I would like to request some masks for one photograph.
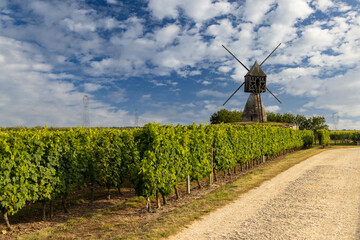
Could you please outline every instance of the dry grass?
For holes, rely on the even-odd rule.
[[[113,206],[95,214],[88,214],[82,217],[70,220],[65,224],[55,227],[42,230],[35,234],[18,239],[125,239],[160,239],[165,238],[176,233],[194,221],[204,216],[215,209],[219,208],[233,201],[250,190],[259,186],[264,182],[274,177],[280,173],[308,158],[319,153],[331,149],[342,148],[345,146],[334,146],[326,149],[316,147],[296,152],[265,166],[261,166],[256,170],[251,173],[241,177],[233,182],[222,187],[212,191],[211,193],[196,199],[192,199],[189,203],[179,207],[175,204],[171,210],[165,211],[158,210],[154,213],[146,214],[144,208],[144,199],[140,197],[130,199],[116,206]]]

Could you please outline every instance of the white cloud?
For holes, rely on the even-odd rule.
[[[167,17],[172,18],[177,18],[179,15],[179,8],[181,8],[187,16],[193,19],[197,22],[201,22],[212,18],[216,16],[222,15],[230,12],[232,8],[232,5],[226,1],[222,0],[214,2],[210,0],[199,0],[195,1],[189,0],[150,0],[148,6],[154,16],[159,19],[162,19]]]
[[[69,29],[69,30],[77,32],[83,32],[90,31],[92,32],[96,30],[96,25],[93,23],[80,22],[76,22],[71,19],[67,19],[69,18],[63,20],[63,21],[65,24]]]
[[[117,4],[118,3],[117,0],[107,0],[105,1],[109,4]]]
[[[189,72],[189,76],[192,76],[201,75],[202,72],[199,70],[194,70]]]
[[[360,128],[360,121],[358,121],[350,119],[343,119],[341,117],[336,125],[336,130],[359,130]],[[333,121],[330,121],[328,124],[330,129],[335,130],[335,124],[334,126]]]
[[[154,16],[160,19],[162,19],[166,17],[175,18],[178,16],[177,5],[178,7],[178,0],[150,0],[148,6],[149,8],[152,12]]]
[[[279,83],[283,86],[283,90],[288,94],[296,96],[304,95],[309,96],[317,96],[321,93],[319,92],[323,83],[317,76],[320,70],[319,68],[310,68],[312,67],[306,68],[299,67],[295,68],[288,68],[283,70],[277,74],[269,74],[267,78],[269,83],[276,82],[274,83]]]
[[[206,42],[204,42],[199,34],[191,34],[187,32],[178,37],[177,44],[168,47],[162,51],[155,53],[151,61],[162,68],[179,71],[177,73],[184,73],[189,74],[189,71],[182,71],[182,67],[194,67],[200,62],[204,59],[207,53],[207,46]]]
[[[255,24],[260,24],[263,19],[266,15],[266,14],[270,9],[272,5],[277,1],[273,0],[247,0],[245,4],[244,8],[242,11],[244,16],[244,20],[250,21]]]
[[[128,39],[126,40],[132,39],[130,40],[136,39],[142,36],[144,31],[143,20],[139,19],[141,18],[134,17],[130,17],[123,23],[125,24],[124,28],[126,28],[126,30],[121,36],[122,39]],[[115,43],[116,45],[116,42],[112,42]],[[121,42],[121,39],[120,40]]]
[[[294,25],[298,22],[305,19],[315,11],[309,6],[308,1],[300,0],[286,1],[288,0],[278,0],[276,7],[270,12],[266,16],[266,20],[264,20],[269,26],[260,27],[258,31],[259,42],[261,42],[267,48],[272,48],[281,42],[285,42],[293,40],[297,37],[297,29]]]
[[[352,7],[342,2],[338,2],[337,5],[339,11],[341,12],[345,12],[352,9]]]
[[[98,21],[98,27],[103,28],[109,30],[111,30],[115,28],[119,28],[121,27],[121,23],[114,18],[110,17],[107,17]]]
[[[211,82],[206,80],[205,80],[201,83],[206,86],[211,84]]]
[[[213,17],[225,14],[230,12],[231,10],[231,4],[226,1],[219,1],[213,2],[210,0],[199,0],[195,1],[189,0],[184,0],[182,1],[181,2],[181,6],[185,11],[188,16],[194,19],[199,22],[202,21],[213,18]]]
[[[256,58],[264,58],[266,54],[261,48],[271,51],[279,42],[283,42],[282,47],[276,52],[280,54],[272,58],[270,63],[298,63],[307,56],[312,65],[325,65],[325,59],[329,62],[339,65],[340,58],[347,59],[348,63],[358,60],[354,46],[349,42],[355,40],[359,34],[356,28],[349,29],[348,25],[356,25],[358,21],[356,16],[348,12],[346,17],[334,17],[326,24],[333,24],[330,29],[323,27],[323,22],[317,22],[303,28],[294,26],[314,12],[309,1],[297,0],[291,2],[282,0],[278,1],[270,0],[265,1],[255,10],[254,6],[258,6],[254,1],[248,1],[237,9],[237,4],[230,4],[225,1],[217,1],[203,0],[199,1],[159,0],[150,0],[148,6],[153,15],[161,19],[167,16],[174,18],[182,17],[177,12],[181,8],[185,15],[199,22],[225,14],[235,18],[222,18],[214,20],[212,24],[202,29],[198,26],[181,25],[179,21],[156,28],[152,32],[144,26],[144,20],[139,17],[133,16],[121,22],[111,17],[103,16],[91,8],[81,6],[75,3],[57,2],[52,4],[33,0],[29,7],[40,16],[46,19],[46,28],[28,25],[21,28],[17,26],[17,34],[31,32],[37,37],[36,41],[52,51],[58,52],[58,57],[66,60],[77,58],[81,61],[85,72],[96,76],[104,74],[115,74],[124,78],[131,76],[147,74],[151,71],[157,75],[167,75],[173,70],[184,76],[190,76],[201,73],[200,68],[210,68],[203,61],[220,61],[231,58],[220,45],[225,44],[230,49],[247,65],[252,64]],[[244,69],[232,58],[230,63],[223,67],[219,68],[220,71],[236,67],[232,77],[236,81],[243,81]],[[344,41],[338,50],[339,56],[325,56],[322,52],[340,41]],[[97,30],[119,28],[124,31],[115,32],[109,36],[110,40],[102,38]],[[319,0],[315,5],[329,6],[330,1]],[[70,29],[81,34],[80,36],[65,33]],[[203,35],[212,35],[215,39],[205,40]],[[66,25],[66,29],[57,27],[62,21]],[[199,68],[189,71],[184,69],[189,66]],[[239,19],[252,21],[245,23],[239,23]],[[254,31],[258,24],[265,24],[259,27],[258,32]],[[153,70],[149,69],[148,62],[154,66]],[[63,65],[72,65],[67,61],[63,61]],[[296,34],[300,29],[301,36]],[[244,15],[237,15],[242,11]]]
[[[63,77],[71,76],[66,74],[57,74],[49,72],[53,67],[44,63],[44,58],[33,50],[32,45],[4,37],[0,37],[0,54],[5,60],[0,66],[0,83],[3,87],[0,90],[0,109],[3,114],[0,117],[0,126],[18,126],[22,125],[27,126],[45,125],[52,126],[78,126],[82,124],[83,99],[84,93],[80,91],[71,83],[63,80]],[[102,103],[95,100],[91,100],[89,108],[91,117],[90,120],[94,126],[109,126],[120,124],[118,120],[118,114],[122,115],[124,119],[128,118],[126,112],[127,111],[115,110],[110,106]],[[101,87],[94,84],[88,84],[83,87],[93,89]],[[10,67],[16,65],[17,67]]]
[[[273,106],[267,106],[265,107],[266,111],[275,112],[275,113],[280,111],[280,107],[276,105],[271,105]]]
[[[205,33],[208,35],[211,35],[222,39],[226,39],[230,38],[235,34],[237,33],[237,29],[233,27],[233,26],[232,22],[228,19],[221,19],[215,24],[209,25]]]
[[[314,1],[314,3],[312,4],[314,4],[316,8],[324,12],[329,8],[334,6],[334,3],[330,0],[316,0],[318,1]]]
[[[217,102],[213,101],[205,100],[201,103],[201,109],[198,113],[199,117],[203,117],[201,118],[204,119],[204,116],[208,116],[207,120],[208,119],[209,120],[211,115],[216,112],[220,110],[223,106]]]
[[[232,68],[228,66],[220,66],[218,69],[218,71],[226,73],[232,70]]]
[[[178,82],[169,80],[167,80],[166,83],[174,87],[178,85]]]
[[[168,44],[171,44],[178,35],[180,29],[178,25],[174,24],[170,24],[156,31],[154,34],[157,44],[163,47]]]
[[[102,88],[103,88],[103,86],[99,84],[89,83],[85,83],[84,86],[84,91],[87,92],[94,92]]]
[[[196,106],[194,103],[188,103],[186,104],[182,104],[181,107],[184,108],[192,108]]]
[[[321,88],[320,93],[311,103],[303,107],[312,107],[321,109],[325,109],[333,111],[338,112],[343,116],[348,117],[360,117],[360,95],[357,93],[360,92],[360,69],[358,66],[356,69],[349,71],[344,75],[340,75],[330,78],[322,80]]]
[[[212,97],[223,98],[227,98],[225,97],[229,95],[228,94],[213,90],[208,90],[204,89],[206,90],[202,90],[196,93],[197,96],[200,97]]]
[[[141,99],[145,101],[149,100],[150,98],[151,100],[151,94],[146,94],[142,96]]]
[[[237,64],[235,68],[235,70],[231,76],[234,81],[240,83],[242,83],[244,81],[244,77],[247,72],[247,70],[242,66],[238,64]]]
[[[108,93],[107,96],[109,100],[110,101],[114,103],[120,103],[125,102],[129,99],[126,98],[126,93],[125,89],[117,88],[115,90]]]
[[[158,81],[156,80],[150,80],[149,82],[153,83],[154,85],[158,87],[161,86],[166,86],[166,84]]]

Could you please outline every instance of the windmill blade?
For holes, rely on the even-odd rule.
[[[261,67],[263,63],[274,53],[281,44],[281,42],[270,54],[266,57],[260,65]]]
[[[246,82],[243,82],[237,90],[229,97],[223,105],[224,106],[232,97],[244,84]]]
[[[281,104],[283,103],[269,90],[266,86],[266,88],[277,101]]]
[[[249,70],[238,58],[234,55],[223,45],[222,46],[237,60],[248,72]]]

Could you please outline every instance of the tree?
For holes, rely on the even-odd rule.
[[[300,130],[308,129],[309,123],[306,117],[302,115],[297,114],[295,118],[295,122],[298,126]]]
[[[312,130],[315,131],[321,129],[328,129],[328,125],[326,125],[326,122],[325,117],[321,116],[314,116],[310,118],[309,119],[310,125],[310,129],[308,130]]]
[[[326,125],[325,117],[321,116],[315,116],[308,118],[302,115],[297,114],[295,117],[292,113],[287,113],[281,114],[279,113],[267,112],[267,118],[269,122],[279,122],[292,123],[296,123],[299,127],[300,130],[311,130],[315,132],[320,129],[328,129],[328,125]]]
[[[276,114],[273,112],[268,112],[266,113],[267,115],[267,121],[270,122],[276,122]]]
[[[296,118],[293,114],[289,113],[284,113],[282,117],[282,121],[288,123],[295,123],[295,120]]]
[[[224,109],[222,109],[212,114],[210,118],[210,123],[213,124],[226,123],[241,122],[242,120],[242,111],[238,111],[234,110],[235,111],[231,111]]]
[[[328,125],[326,123],[325,117],[321,116],[314,116],[308,118],[302,115],[298,114],[296,116],[290,113],[283,113],[285,114],[271,112],[267,112],[267,118],[268,122],[277,122],[292,123],[296,123],[300,130],[311,130],[315,132],[320,129],[328,129]],[[242,121],[242,111],[230,111],[225,109],[221,109],[211,115],[210,120],[211,124],[227,123],[240,122]]]

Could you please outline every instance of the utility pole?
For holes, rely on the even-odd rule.
[[[90,126],[89,111],[89,97],[88,95],[84,95],[83,100],[83,127],[88,127]]]
[[[339,121],[339,115],[337,111],[336,113],[332,113],[333,122],[334,126],[334,127],[335,132],[337,129],[337,125]],[[336,144],[336,131],[335,133],[334,135],[335,139],[335,146]]]
[[[138,111],[139,110],[135,109],[134,114],[135,122],[134,120],[135,126],[136,127],[138,127],[139,116],[138,115]]]

